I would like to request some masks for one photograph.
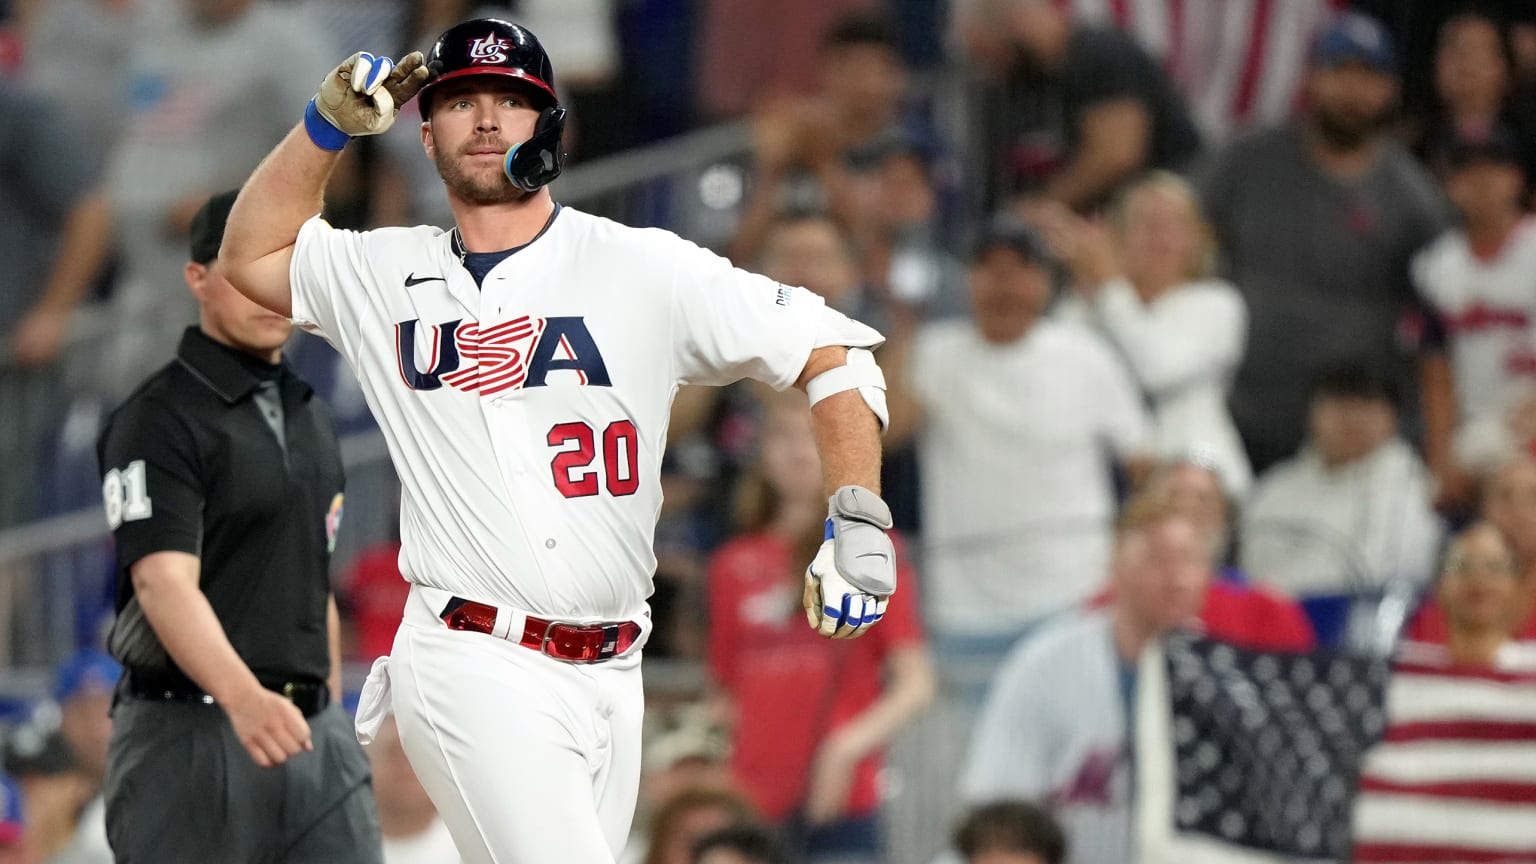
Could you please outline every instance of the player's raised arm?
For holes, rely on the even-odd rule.
[[[294,245],[303,224],[321,211],[323,191],[342,149],[352,137],[383,133],[393,124],[399,105],[412,98],[428,76],[420,52],[412,52],[395,65],[387,58],[359,52],[341,64],[326,77],[299,123],[261,163],[243,187],[231,213],[219,257],[226,264],[228,280],[244,295],[277,313],[291,316],[292,304],[289,271]]]

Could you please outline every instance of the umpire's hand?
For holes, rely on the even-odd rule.
[[[863,634],[883,616],[890,596],[896,589],[896,573],[893,544],[886,532],[893,525],[889,508],[878,495],[860,486],[843,486],[830,498],[825,540],[806,573],[803,603],[810,626],[828,638],[853,638]]]
[[[309,726],[302,713],[291,701],[276,693],[257,686],[224,706],[239,740],[257,764],[264,768],[283,764],[287,759],[300,752],[313,750]]]

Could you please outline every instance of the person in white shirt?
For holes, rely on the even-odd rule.
[[[1251,484],[1252,470],[1225,401],[1246,345],[1248,308],[1232,284],[1210,276],[1215,243],[1192,186],[1179,176],[1159,170],[1129,187],[1115,208],[1109,227],[1089,222],[1058,206],[1042,214],[1058,253],[1069,260],[1074,276],[1073,293],[1058,305],[1056,315],[1090,325],[1102,333],[1121,356],[1143,392],[1156,418],[1158,455],[1166,459],[1196,456],[1216,469],[1228,496],[1242,498]]]
[[[1134,700],[1136,662],[1145,646],[1163,634],[1195,621],[1210,584],[1206,539],[1196,525],[1160,498],[1143,496],[1127,507],[1117,543],[1112,573],[1115,600],[1107,607],[1087,609],[1060,620],[1019,645],[1001,666],[977,724],[959,783],[960,796],[971,804],[1016,797],[1045,805],[1059,822],[1067,838],[1067,864],[1127,864],[1134,861],[1132,838],[1132,761],[1129,720]]]
[[[989,673],[1021,633],[1050,615],[1085,600],[1100,588],[1109,558],[1116,498],[1112,469],[1115,460],[1138,469],[1146,467],[1151,435],[1148,419],[1128,375],[1103,342],[1085,328],[1043,317],[1051,288],[1045,248],[1036,233],[1019,223],[999,220],[987,228],[969,272],[973,317],[926,324],[883,356],[894,396],[886,448],[897,447],[906,435],[917,433],[923,486],[921,510],[926,558],[925,611],[939,661],[951,683],[962,683],[969,669]]]
[[[401,745],[397,727],[392,717],[384,721],[374,742],[367,750],[373,772],[373,785],[379,818],[384,864],[456,864],[461,860],[448,830],[413,770]]]
[[[1359,648],[1384,650],[1433,572],[1444,526],[1432,508],[1429,473],[1414,449],[1398,435],[1396,402],[1390,380],[1365,365],[1343,366],[1320,375],[1312,387],[1309,439],[1297,455],[1261,475],[1245,509],[1240,538],[1242,569],[1256,581],[1269,584],[1299,599],[1311,618],[1321,645],[1347,643]]]
[[[1462,482],[1467,498],[1475,487],[1457,474],[1483,475],[1536,436],[1536,324],[1536,225],[1523,210],[1526,179],[1517,142],[1505,130],[1497,129],[1482,138],[1456,141],[1447,153],[1446,189],[1461,215],[1462,225],[1442,235],[1414,259],[1412,273],[1416,289],[1433,314],[1434,335],[1443,337],[1455,399],[1443,421],[1428,423],[1429,452],[1452,472],[1440,471],[1442,482]]]

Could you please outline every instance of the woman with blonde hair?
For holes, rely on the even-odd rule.
[[[879,771],[885,746],[933,697],[934,675],[917,618],[913,575],[898,537],[894,538],[901,591],[893,598],[879,627],[852,643],[823,640],[805,625],[801,594],[805,583],[800,553],[821,543],[827,499],[805,396],[790,392],[766,397],[758,459],[743,482],[738,503],[739,536],[716,552],[709,565],[709,662],[714,678],[732,708],[734,744],[730,765],[734,780],[769,820],[785,828],[804,861],[873,862],[883,861],[879,828]]]
[[[1063,209],[1049,208],[1037,216],[1056,253],[1071,267],[1073,292],[1058,305],[1058,316],[1094,327],[1117,349],[1141,388],[1157,421],[1160,455],[1167,459],[1195,456],[1215,467],[1229,496],[1240,500],[1252,481],[1252,470],[1225,402],[1246,345],[1248,309],[1233,285],[1210,276],[1215,242],[1191,184],[1174,174],[1157,170],[1129,186],[1115,205],[1107,225],[1083,219]]]

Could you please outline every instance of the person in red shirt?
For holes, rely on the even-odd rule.
[[[767,818],[790,828],[809,864],[835,855],[838,861],[880,861],[878,774],[883,747],[934,697],[934,674],[918,622],[912,569],[899,538],[894,538],[900,591],[893,597],[880,626],[854,642],[822,640],[803,623],[801,558],[821,543],[826,496],[805,397],[791,394],[769,400],[757,463],[742,482],[737,512],[744,533],[718,550],[709,564],[709,662],[716,682],[734,708],[733,777]]]
[[[1482,503],[1483,517],[1509,539],[1520,567],[1520,579],[1512,600],[1517,626],[1513,639],[1520,642],[1536,642],[1536,458],[1524,454],[1504,463],[1490,475],[1485,485]],[[1413,642],[1443,645],[1449,640],[1449,628],[1439,598],[1431,593],[1405,629],[1404,638]]]
[[[411,585],[400,574],[398,560],[401,546],[398,540],[389,540],[368,547],[361,551],[346,572],[342,580],[341,595],[348,609],[355,641],[348,654],[354,659],[371,663],[374,658],[390,654]]]
[[[1159,466],[1147,480],[1141,494],[1165,503],[1172,511],[1189,520],[1205,536],[1213,574],[1198,616],[1207,636],[1256,650],[1304,652],[1316,647],[1314,629],[1299,604],[1272,589],[1251,584],[1239,570],[1223,566],[1231,538],[1230,506],[1214,468],[1196,459],[1172,461]],[[1093,604],[1105,605],[1112,595],[1108,588]]]

